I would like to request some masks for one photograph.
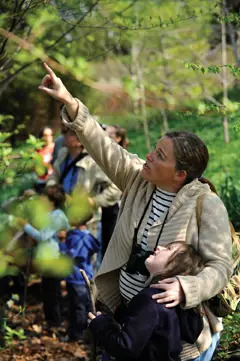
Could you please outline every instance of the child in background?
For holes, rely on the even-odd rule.
[[[45,227],[39,230],[34,227],[26,221],[20,218],[18,219],[20,224],[24,226],[24,232],[36,241],[37,245],[35,255],[36,258],[40,260],[46,258],[53,259],[59,257],[59,241],[57,235],[59,231],[64,229],[69,230],[70,226],[67,218],[63,210],[66,198],[65,197],[65,193],[61,185],[53,185],[45,188],[41,196],[42,199],[47,198],[52,208],[48,215],[49,219],[48,226]],[[45,319],[50,327],[57,327],[61,325],[60,302],[61,291],[60,286],[60,279],[50,276],[44,276],[42,279],[42,297]]]
[[[91,234],[88,230],[86,224],[89,219],[91,219],[92,215],[67,232],[65,243],[64,240],[64,234],[61,232],[59,236],[60,240],[60,249],[62,254],[66,254],[73,258],[75,262],[74,270],[66,279],[66,284],[68,295],[69,310],[68,329],[68,336],[62,340],[65,341],[75,341],[82,340],[83,336],[83,331],[87,326],[88,313],[90,310],[90,303],[89,292],[85,284],[85,282],[81,274],[80,269],[84,270],[90,280],[93,278],[94,272],[92,264],[92,257],[94,253],[97,253],[100,247],[100,242],[94,237]]]
[[[181,340],[191,343],[195,343],[203,328],[203,324],[202,315],[193,309],[184,310],[177,306],[173,308],[168,308],[163,304],[158,303],[151,297],[160,291],[156,288],[146,287],[135,296],[128,305],[124,303],[118,308],[113,317],[108,314],[101,314],[99,311],[95,317],[90,311],[89,316],[91,322],[89,327],[100,343],[110,355],[116,357],[116,361],[157,361],[161,360],[168,361],[180,361],[180,353],[182,350]],[[164,247],[158,246],[153,254],[146,259],[145,265],[150,274],[149,281],[149,285],[156,283],[160,280],[166,279],[178,275],[193,275],[199,273],[202,269],[204,265],[203,259],[195,250],[192,245],[189,245],[183,242],[173,242]],[[104,360],[110,360],[106,354]]]

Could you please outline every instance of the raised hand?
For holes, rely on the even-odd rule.
[[[45,63],[44,62],[44,67],[48,74],[46,75],[45,75],[39,88],[41,90],[55,99],[61,102],[66,105],[68,113],[71,118],[71,119],[75,118],[77,112],[78,106],[77,100],[73,98],[71,94],[66,88],[59,77],[57,77],[53,70]]]

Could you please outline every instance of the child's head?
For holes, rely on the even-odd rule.
[[[47,197],[52,204],[53,202],[54,208],[63,208],[66,200],[66,198],[64,190],[62,186],[57,184],[55,185],[45,187],[43,194],[43,195],[47,196]]]
[[[177,275],[196,275],[202,270],[204,266],[204,262],[201,256],[197,252],[192,245],[187,244],[183,242],[172,242],[165,246],[158,246],[155,252],[146,259],[145,264],[150,274],[154,276],[158,275],[162,279],[176,276]]]

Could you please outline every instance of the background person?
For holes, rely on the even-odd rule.
[[[52,129],[49,127],[45,127],[40,131],[39,136],[39,138],[44,141],[44,144],[41,149],[38,149],[37,152],[40,156],[42,160],[42,163],[44,167],[44,171],[40,174],[36,175],[38,176],[36,183],[36,189],[38,193],[41,193],[46,184],[48,177],[52,174],[53,170],[51,163],[52,163],[52,159],[54,147],[53,136]]]
[[[61,121],[61,126],[60,124],[61,129],[61,133],[54,141],[54,148],[52,158],[52,163],[53,165],[58,156],[59,152],[65,145],[64,139],[64,135],[67,133],[68,129],[68,127],[66,127]]]
[[[39,230],[32,226],[31,224],[24,220],[19,219],[19,223],[24,224],[24,232],[29,235],[32,239],[36,241],[37,245],[35,253],[35,258],[41,261],[43,258],[56,259],[59,255],[59,240],[57,236],[57,233],[62,230],[69,230],[70,226],[67,217],[62,209],[65,202],[65,194],[61,186],[55,184],[54,186],[45,188],[44,192],[41,196],[42,198],[47,197],[52,209],[49,213],[49,221],[47,226]],[[58,327],[61,323],[60,300],[61,295],[60,282],[59,278],[48,276],[43,276],[41,286],[43,307],[45,319],[50,327]]]
[[[134,245],[138,245],[142,265],[148,253],[153,251],[157,240],[159,245],[165,245],[172,241],[183,241],[194,246],[199,252],[205,263],[204,269],[196,276],[178,276],[160,281],[157,287],[165,291],[152,296],[159,303],[165,303],[168,309],[181,303],[182,307],[189,308],[195,307],[200,304],[204,312],[204,330],[194,345],[183,343],[182,360],[210,360],[219,339],[219,333],[222,328],[222,323],[203,302],[220,292],[227,283],[231,275],[231,251],[232,245],[227,212],[222,202],[217,195],[212,192],[202,175],[207,166],[209,157],[207,147],[195,134],[188,132],[167,132],[157,143],[155,149],[146,156],[146,163],[134,157],[116,143],[110,139],[90,115],[87,108],[78,100],[72,97],[61,81],[45,63],[45,68],[48,73],[43,79],[40,89],[66,105],[63,111],[63,122],[76,132],[81,142],[94,159],[123,193],[118,221],[99,271],[95,280],[101,299],[113,312],[123,297],[127,302],[145,287],[147,279],[146,275],[140,273],[142,267],[135,267],[135,272],[129,274],[126,269],[133,257]],[[196,215],[197,198],[204,193],[201,217],[201,226],[198,230]]]
[[[93,253],[97,253],[100,247],[100,243],[90,232],[87,228],[86,224],[89,219],[89,217],[73,227],[67,233],[65,242],[60,242],[60,249],[62,254],[69,255],[74,261],[74,271],[66,278],[66,282],[68,295],[68,308],[69,312],[68,325],[68,337],[63,339],[66,341],[75,341],[83,339],[83,332],[87,326],[88,311],[91,309],[88,289],[79,269],[83,269],[86,273],[89,279],[92,280],[94,273],[92,262]]]
[[[54,170],[51,176],[48,180],[47,185],[62,184],[66,193],[71,194],[76,185],[81,185],[89,193],[96,208],[100,206],[106,206],[114,204],[119,200],[120,194],[119,190],[102,171],[84,149],[75,132],[69,129],[65,136],[65,147],[60,150],[58,157],[53,166]],[[71,163],[73,167],[70,167]]]

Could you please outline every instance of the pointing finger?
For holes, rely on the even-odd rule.
[[[44,62],[43,64],[46,70],[50,76],[52,80],[55,80],[57,77],[55,73],[53,71],[47,64],[47,63]]]

